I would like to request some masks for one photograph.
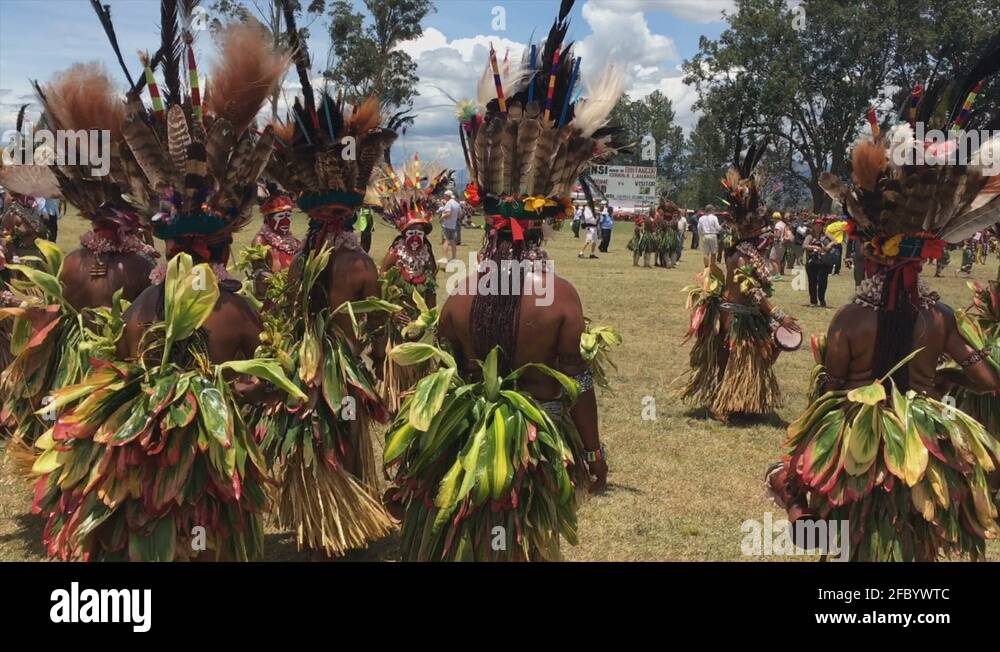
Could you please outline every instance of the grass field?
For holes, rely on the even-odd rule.
[[[599,394],[601,434],[609,449],[610,469],[608,492],[589,500],[580,511],[580,545],[564,548],[569,560],[625,561],[630,560],[762,560],[740,554],[741,524],[746,519],[764,520],[766,511],[783,518],[764,496],[762,478],[765,467],[779,456],[784,426],[805,407],[804,392],[812,362],[809,346],[778,358],[777,369],[786,403],[774,418],[721,425],[705,418],[703,412],[673,401],[669,385],[687,366],[687,348],[682,342],[687,317],[681,290],[700,268],[700,254],[686,250],[679,268],[672,270],[635,268],[625,247],[632,225],[620,222],[613,233],[610,252],[593,261],[576,258],[580,243],[566,227],[547,245],[559,274],[571,280],[580,292],[587,315],[597,324],[616,326],[624,336],[624,344],[613,354],[619,370],[610,378],[615,392]],[[24,479],[12,476],[10,463],[0,461],[0,560],[43,560],[39,519],[29,513],[31,488]],[[806,333],[825,331],[834,309],[807,308],[808,294],[794,289],[790,275],[777,284],[776,301],[799,319]],[[954,278],[958,263],[955,256],[944,279],[928,279],[950,305],[964,306],[969,298],[965,280]],[[296,552],[292,535],[269,530],[267,541],[268,560],[308,559],[310,555]],[[852,274],[847,269],[832,278],[827,298],[832,307],[845,303],[853,292]],[[67,251],[75,247],[83,221],[68,217],[61,222],[59,244]],[[397,554],[393,536],[350,559],[395,559]],[[377,225],[372,252],[379,259],[394,233],[388,226]],[[464,229],[460,258],[478,245],[482,231]],[[996,277],[997,260],[993,257],[986,266],[976,266],[973,277],[983,281]],[[238,237],[238,246],[248,242],[254,231],[249,229]],[[1000,561],[1000,545],[992,544],[989,558]],[[642,418],[649,415],[651,401],[655,402],[655,420]]]

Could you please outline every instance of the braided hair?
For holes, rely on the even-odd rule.
[[[525,240],[514,240],[509,229],[491,230],[486,233],[480,253],[481,262],[492,261],[499,276],[495,281],[494,288],[509,288],[508,292],[495,291],[485,294],[477,292],[472,301],[470,318],[472,327],[473,348],[478,359],[483,360],[496,345],[501,347],[498,369],[501,374],[509,374],[516,356],[517,332],[524,279],[524,265],[518,264],[525,260],[530,249],[541,244],[543,233],[541,228],[525,229]]]

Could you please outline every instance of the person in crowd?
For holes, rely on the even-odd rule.
[[[457,259],[458,231],[458,225],[463,214],[462,206],[455,199],[453,191],[447,189],[444,194],[447,200],[443,206],[439,209],[439,213],[442,214],[442,228],[445,241],[445,255],[449,261]]]
[[[688,229],[692,235],[691,250],[698,250],[700,245],[699,238],[698,222],[703,213],[704,212],[699,210],[690,214],[687,218],[688,224]]]
[[[715,214],[715,207],[712,205],[707,205],[698,221],[697,230],[701,244],[705,267],[709,267],[712,262],[718,259],[719,251],[719,239],[722,229],[718,218]]]
[[[600,217],[601,244],[599,250],[604,253],[608,253],[609,246],[614,223],[613,220],[611,207],[605,204]]]
[[[769,259],[772,269],[772,280],[783,280],[785,264],[786,236],[791,231],[782,217],[781,211],[774,211],[772,215],[773,222],[772,229],[773,242],[770,251]]]
[[[803,245],[806,255],[806,268],[811,306],[826,307],[826,294],[829,276],[832,269],[832,258],[837,255],[834,252],[834,242],[824,231],[824,220],[818,216],[813,222],[811,232],[806,237]]]
[[[591,207],[588,205],[583,207],[582,224],[585,230],[585,241],[581,250],[578,254],[578,258],[584,258],[587,248],[590,248],[589,258],[594,259],[598,258],[595,252],[598,238],[597,233],[598,219]]]

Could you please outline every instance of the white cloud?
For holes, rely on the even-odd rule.
[[[592,4],[618,12],[665,11],[683,19],[698,22],[713,22],[721,20],[721,13],[725,11],[732,13],[736,11],[735,0],[589,0],[588,4]]]
[[[694,89],[683,85],[683,75],[679,69],[680,56],[673,38],[652,31],[644,12],[660,9],[693,16],[694,8],[699,6],[698,19],[710,20],[707,16],[733,4],[729,2],[669,2],[662,0],[588,0],[581,11],[590,33],[577,41],[576,52],[582,59],[582,77],[593,78],[606,63],[616,62],[623,65],[627,72],[626,90],[634,98],[643,97],[658,89],[672,100],[679,124],[688,132],[698,117],[690,110],[697,97]],[[398,140],[393,155],[397,161],[416,152],[426,159],[436,159],[446,165],[461,169],[464,165],[452,99],[471,97],[486,63],[491,42],[501,60],[508,51],[512,60],[520,59],[526,44],[490,34],[451,39],[437,28],[427,28],[421,37],[404,43],[398,47],[416,60],[420,95],[413,101],[417,117],[412,128]]]

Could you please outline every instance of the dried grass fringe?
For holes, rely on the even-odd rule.
[[[751,337],[736,338],[731,342],[729,354],[718,389],[711,407],[714,412],[721,414],[769,414],[783,405],[780,389],[771,358],[770,343]]]

